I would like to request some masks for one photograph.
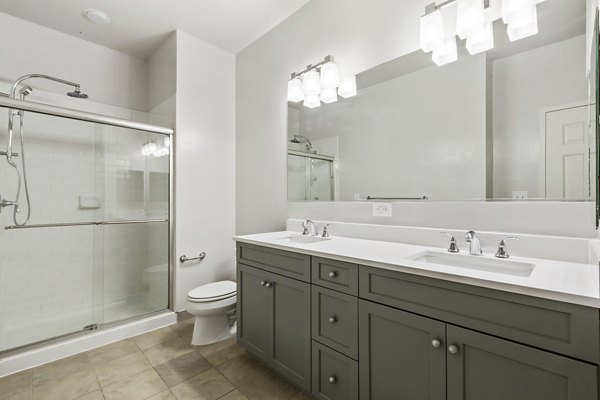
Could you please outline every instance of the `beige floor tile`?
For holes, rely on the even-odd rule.
[[[154,368],[166,384],[170,387],[175,385],[210,369],[211,367],[210,363],[204,359],[201,355],[195,352],[191,352],[184,355],[173,359]]]
[[[23,392],[31,388],[32,380],[32,370],[27,370],[6,377],[0,378],[0,399],[4,400],[10,397]]]
[[[235,391],[231,392],[228,394],[219,399],[220,400],[248,400],[242,393],[237,390],[233,390]]]
[[[250,400],[289,400],[298,395],[301,392],[293,386],[277,376],[275,373],[269,372],[269,374],[261,376],[242,386],[238,387],[238,390]]]
[[[176,399],[172,394],[170,390],[166,390],[166,391],[159,393],[147,399],[150,400],[176,400]]]
[[[205,372],[179,384],[170,389],[177,400],[215,400],[232,391],[236,388],[222,375],[212,368],[211,370]]]
[[[165,391],[167,387],[158,375],[152,368],[141,373],[128,378],[109,386],[103,388],[104,395],[107,400],[142,400],[161,392]]]
[[[91,392],[82,396],[77,398],[76,400],[103,400],[105,399],[103,394],[101,390],[97,390],[92,392]]]
[[[47,381],[47,382],[33,387],[33,400],[70,400],[75,399],[83,395],[99,389],[99,387],[94,370],[89,368],[54,380]]]
[[[143,350],[145,355],[153,366],[156,366],[173,359],[193,351],[193,347],[184,341],[179,337],[175,337],[169,340],[152,347]]]
[[[307,394],[303,392],[299,392],[299,393],[291,398],[291,400],[312,400],[312,398]]]
[[[145,349],[156,345],[173,338],[176,334],[173,330],[168,327],[164,327],[132,338],[132,339],[141,349]]]
[[[195,319],[194,318],[190,318],[179,322],[170,326],[170,330],[171,329],[177,334],[182,337],[191,335],[193,331]]]
[[[3,399],[8,400],[31,400],[32,398],[32,391],[30,388],[29,390],[16,394],[15,394]]]
[[[138,351],[112,361],[97,365],[95,368],[98,380],[101,387],[107,386],[151,368],[151,366],[144,354]]]
[[[214,366],[218,366],[224,362],[241,355],[245,353],[245,349],[237,344],[235,338],[233,338],[228,340],[205,346],[199,346],[195,349]]]
[[[97,365],[105,363],[139,351],[138,346],[131,339],[127,339],[104,346],[90,351],[86,353],[93,365]]]
[[[268,374],[268,369],[248,354],[247,353],[225,362],[217,367],[217,370],[221,373],[231,382],[237,387],[239,387],[254,380],[259,377]]]
[[[91,364],[85,353],[81,353],[49,363],[33,369],[33,385],[35,386],[42,385],[49,382],[55,381],[73,373],[82,371],[91,368]]]

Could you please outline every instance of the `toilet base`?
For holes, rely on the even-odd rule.
[[[191,344],[197,346],[210,344],[226,340],[234,336],[231,332],[231,318],[227,315],[221,315],[217,316],[201,316],[195,318],[194,329]]]

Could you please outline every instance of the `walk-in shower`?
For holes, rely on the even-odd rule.
[[[124,322],[169,310],[171,280],[170,255],[172,178],[172,129],[146,123],[104,116],[112,107],[89,100],[85,104],[85,110],[98,110],[97,114],[73,109],[80,103],[68,98],[87,98],[77,83],[39,74],[24,76],[11,84],[6,96],[0,96],[0,106],[9,112],[0,114],[0,145],[4,151],[0,152],[0,211],[13,211],[0,213],[0,365],[4,354],[19,354],[38,344],[99,328],[117,327]],[[50,80],[71,87],[64,97],[29,84],[32,77]],[[170,147],[168,152],[143,153],[142,148],[148,141]],[[150,118],[137,112],[138,121]]]

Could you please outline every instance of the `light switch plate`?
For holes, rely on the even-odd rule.
[[[382,217],[392,217],[392,203],[373,203],[373,209],[372,214],[373,216]]]

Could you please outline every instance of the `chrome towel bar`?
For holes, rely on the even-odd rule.
[[[152,220],[126,220],[104,221],[75,222],[71,223],[64,223],[42,224],[30,224],[22,226],[6,226],[5,230],[27,229],[38,228],[66,227],[77,226],[89,226],[114,225],[137,224],[151,223],[168,222],[168,219],[154,219]]]
[[[415,197],[377,197],[367,196],[367,200],[422,200],[424,201],[429,200],[429,196]]]
[[[205,252],[201,252],[197,257],[189,258],[185,255],[182,255],[179,259],[180,263],[184,264],[183,263],[191,261],[202,260],[206,257],[206,253]]]

